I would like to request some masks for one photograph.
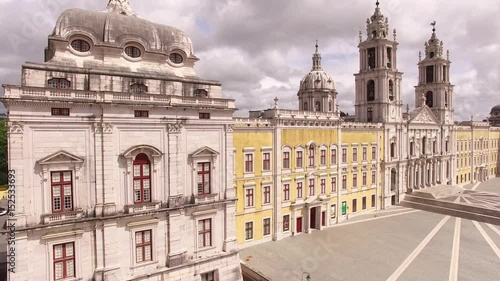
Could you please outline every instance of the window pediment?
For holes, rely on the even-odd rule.
[[[216,157],[220,153],[209,147],[205,146],[205,147],[200,148],[195,151],[189,155],[193,158],[210,157]]]
[[[59,151],[37,161],[41,165],[62,164],[73,163],[80,163],[80,164],[84,162],[84,159],[62,150]]]
[[[122,155],[123,157],[128,158],[133,158],[139,154],[144,153],[153,157],[160,157],[163,153],[158,149],[152,146],[148,145],[138,145],[130,148],[125,151]]]

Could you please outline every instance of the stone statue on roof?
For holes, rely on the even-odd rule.
[[[124,15],[132,16],[136,16],[136,14],[132,9],[130,5],[128,0],[109,0],[106,10],[108,12],[113,12],[118,13]]]

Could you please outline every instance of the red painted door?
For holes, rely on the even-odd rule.
[[[312,229],[316,228],[316,208],[311,208],[310,211],[310,229]]]
[[[298,217],[300,218],[297,218],[297,222],[296,231],[298,233],[302,233],[302,217]]]
[[[322,223],[321,221],[322,226],[326,226],[326,213],[324,210],[322,213]]]

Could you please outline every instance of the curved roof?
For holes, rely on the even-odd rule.
[[[494,106],[491,110],[490,114],[500,114],[500,105],[495,105],[497,106]]]
[[[59,17],[53,31],[52,36],[61,38],[67,40],[74,34],[84,34],[91,38],[96,45],[102,44],[111,45],[115,45],[121,47],[125,44],[132,41],[141,44],[146,51],[161,52],[168,52],[174,49],[180,49],[185,52],[188,57],[193,55],[192,40],[180,30],[176,28],[151,22],[147,20],[137,17],[130,7],[127,0],[110,0],[107,8],[103,11],[91,11],[80,9],[69,9],[63,12]]]
[[[313,70],[303,78],[300,83],[300,90],[322,90],[320,89],[329,90],[333,90],[335,89],[335,85],[333,80],[325,71],[321,70]]]

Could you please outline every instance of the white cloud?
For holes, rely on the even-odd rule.
[[[263,109],[272,105],[275,96],[280,97],[280,107],[297,107],[298,81],[310,71],[315,39],[319,40],[324,68],[336,82],[341,110],[354,114],[354,74],[359,68],[358,48],[358,31],[366,32],[366,19],[373,14],[375,1],[357,0],[275,0],[271,1],[247,0],[191,0],[187,1],[169,0],[130,1],[135,11],[143,18],[182,29],[193,39],[195,53],[202,59],[196,66],[198,74],[203,78],[219,80],[223,83],[225,95],[237,100],[237,105],[242,111]],[[418,52],[424,50],[424,43],[431,35],[430,22],[437,20],[438,36],[452,53],[451,82],[456,85],[454,100],[457,119],[469,119],[471,114],[478,118],[487,117],[492,104],[500,104],[500,62],[497,58],[500,50],[500,23],[497,19],[500,9],[496,0],[467,1],[463,0],[387,0],[381,2],[382,12],[389,18],[390,26],[397,29],[397,37],[400,44],[398,50],[398,69],[403,72],[403,91],[404,103],[414,104],[414,86],[417,82],[417,72]],[[3,28],[0,33],[3,39],[0,45],[3,50],[2,67],[0,74],[1,83],[20,83],[20,65],[25,61],[43,61],[43,50],[47,43],[46,36],[51,32],[59,13],[68,8],[77,7],[94,10],[103,10],[106,0],[88,0],[84,1],[54,0],[41,1],[23,0],[14,1],[0,0],[0,9],[5,12],[0,19]],[[238,115],[247,114],[239,111]]]

